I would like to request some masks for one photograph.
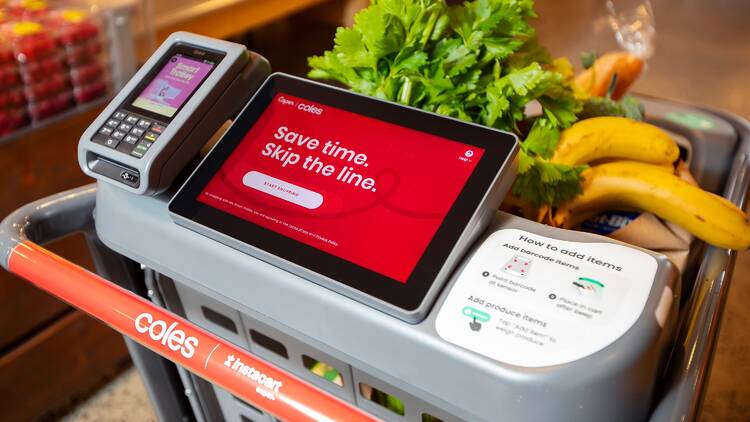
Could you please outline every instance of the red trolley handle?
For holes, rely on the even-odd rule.
[[[341,421],[373,421],[373,417],[275,366],[200,328],[188,321],[47,250],[35,242],[44,243],[75,232],[91,230],[96,187],[89,185],[52,196],[24,206],[0,222],[0,263],[9,271],[29,281],[38,287],[98,319],[141,345],[231,392],[238,397],[284,420]]]

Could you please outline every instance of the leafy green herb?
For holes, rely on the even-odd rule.
[[[555,205],[580,194],[583,190],[579,181],[582,172],[589,167],[584,165],[572,166],[549,162],[538,157],[532,157],[522,151],[519,162],[519,174],[512,188],[514,194],[523,198],[528,197],[530,201],[537,199],[536,205],[545,204]],[[522,173],[521,168],[525,169]]]
[[[582,105],[575,98],[569,81],[555,69],[546,50],[540,46],[529,20],[534,17],[533,0],[476,0],[450,7],[442,0],[373,0],[370,6],[358,13],[351,28],[338,28],[333,49],[309,59],[311,78],[336,80],[358,92],[516,133],[522,140],[519,174],[513,192],[535,205],[548,204],[555,205],[580,193],[581,168],[547,162],[557,145],[560,131],[576,121]],[[542,115],[532,122],[526,122],[525,108],[533,100],[542,106]]]

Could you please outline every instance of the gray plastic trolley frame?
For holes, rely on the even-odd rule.
[[[384,318],[381,328],[401,332],[408,330],[414,341],[428,348],[445,348],[445,343],[435,336],[424,335],[424,331],[368,309],[355,302],[334,297],[328,290],[306,282],[290,279],[288,274],[248,257],[218,244],[165,251],[159,240],[164,234],[163,226],[169,219],[163,198],[144,198],[135,206],[129,204],[135,196],[103,184],[96,192],[90,187],[32,204],[20,210],[4,222],[5,236],[17,225],[31,221],[35,225],[26,231],[40,243],[83,229],[88,233],[97,266],[102,275],[158,300],[164,300],[167,307],[221,336],[343,398],[385,419],[403,419],[362,399],[353,388],[344,394],[332,384],[308,373],[301,365],[253,342],[247,332],[252,329],[278,341],[290,358],[306,354],[342,369],[345,385],[354,386],[361,381],[399,397],[407,403],[407,420],[418,420],[420,412],[425,412],[445,420],[464,419],[475,420],[483,405],[469,397],[447,397],[437,388],[432,390],[430,381],[436,377],[451,377],[458,382],[486,383],[484,379],[440,372],[439,361],[432,374],[409,373],[409,360],[428,359],[424,356],[404,356],[395,368],[373,368],[365,362],[375,355],[403,349],[403,344],[383,344],[381,349],[359,350],[344,361],[337,358],[335,338],[343,335],[375,337],[383,335],[377,332],[358,333],[356,321],[351,321],[351,332],[330,332],[326,322],[333,322],[341,316],[329,310],[348,310],[347,315],[363,319]],[[699,244],[693,246],[693,255],[683,280],[683,295],[687,298],[681,310],[679,330],[666,375],[660,382],[651,417],[653,421],[694,420],[698,415],[729,287],[736,253]],[[648,99],[647,110],[666,109],[654,116],[654,121],[688,137],[694,142],[696,173],[709,189],[720,191],[737,205],[744,206],[750,180],[750,123],[725,113],[687,108]],[[159,416],[165,420],[173,420],[188,414],[191,407],[195,418],[213,420],[220,408],[228,420],[270,420],[269,416],[235,400],[227,393],[175,368],[150,353],[130,344],[134,360],[143,375]],[[253,279],[239,285],[240,280],[215,271],[205,261],[189,259],[202,253],[222,253],[227,262],[262,267],[267,280],[279,287],[265,293],[252,290]],[[303,288],[311,297],[332,303],[329,309],[306,308],[309,317],[297,322],[295,330],[282,326],[275,317],[302,304],[292,302],[286,293]],[[670,126],[668,112],[701,113],[714,123],[715,133]],[[173,237],[174,244],[193,242],[196,234],[183,230]],[[446,353],[444,358],[467,359],[465,353]],[[403,382],[403,378],[421,378],[416,386]],[[708,147],[707,142],[711,142],[711,159],[700,153]],[[96,235],[91,225],[92,210],[95,204]],[[153,269],[141,274],[134,262]],[[722,129],[726,135],[734,132],[735,140],[720,137]],[[484,366],[488,373],[494,371],[490,360]],[[236,411],[229,416],[225,410],[231,405]],[[139,227],[129,227],[128,222],[140,222]],[[255,306],[251,310],[245,303],[247,298]],[[231,298],[224,296],[227,292],[237,293]],[[97,233],[107,247],[95,239]],[[183,387],[189,400],[179,393]]]

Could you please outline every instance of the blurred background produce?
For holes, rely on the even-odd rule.
[[[106,41],[103,34],[101,18],[82,4],[71,2],[53,2],[21,0],[12,0],[0,5],[0,138],[33,123],[42,121],[80,104],[85,104],[105,95],[109,86],[108,63],[103,46]]]

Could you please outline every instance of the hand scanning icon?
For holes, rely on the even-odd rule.
[[[479,321],[478,323],[476,317],[474,317],[472,322],[469,323],[469,328],[470,326],[471,330],[476,332],[481,330],[482,326],[482,325]]]

